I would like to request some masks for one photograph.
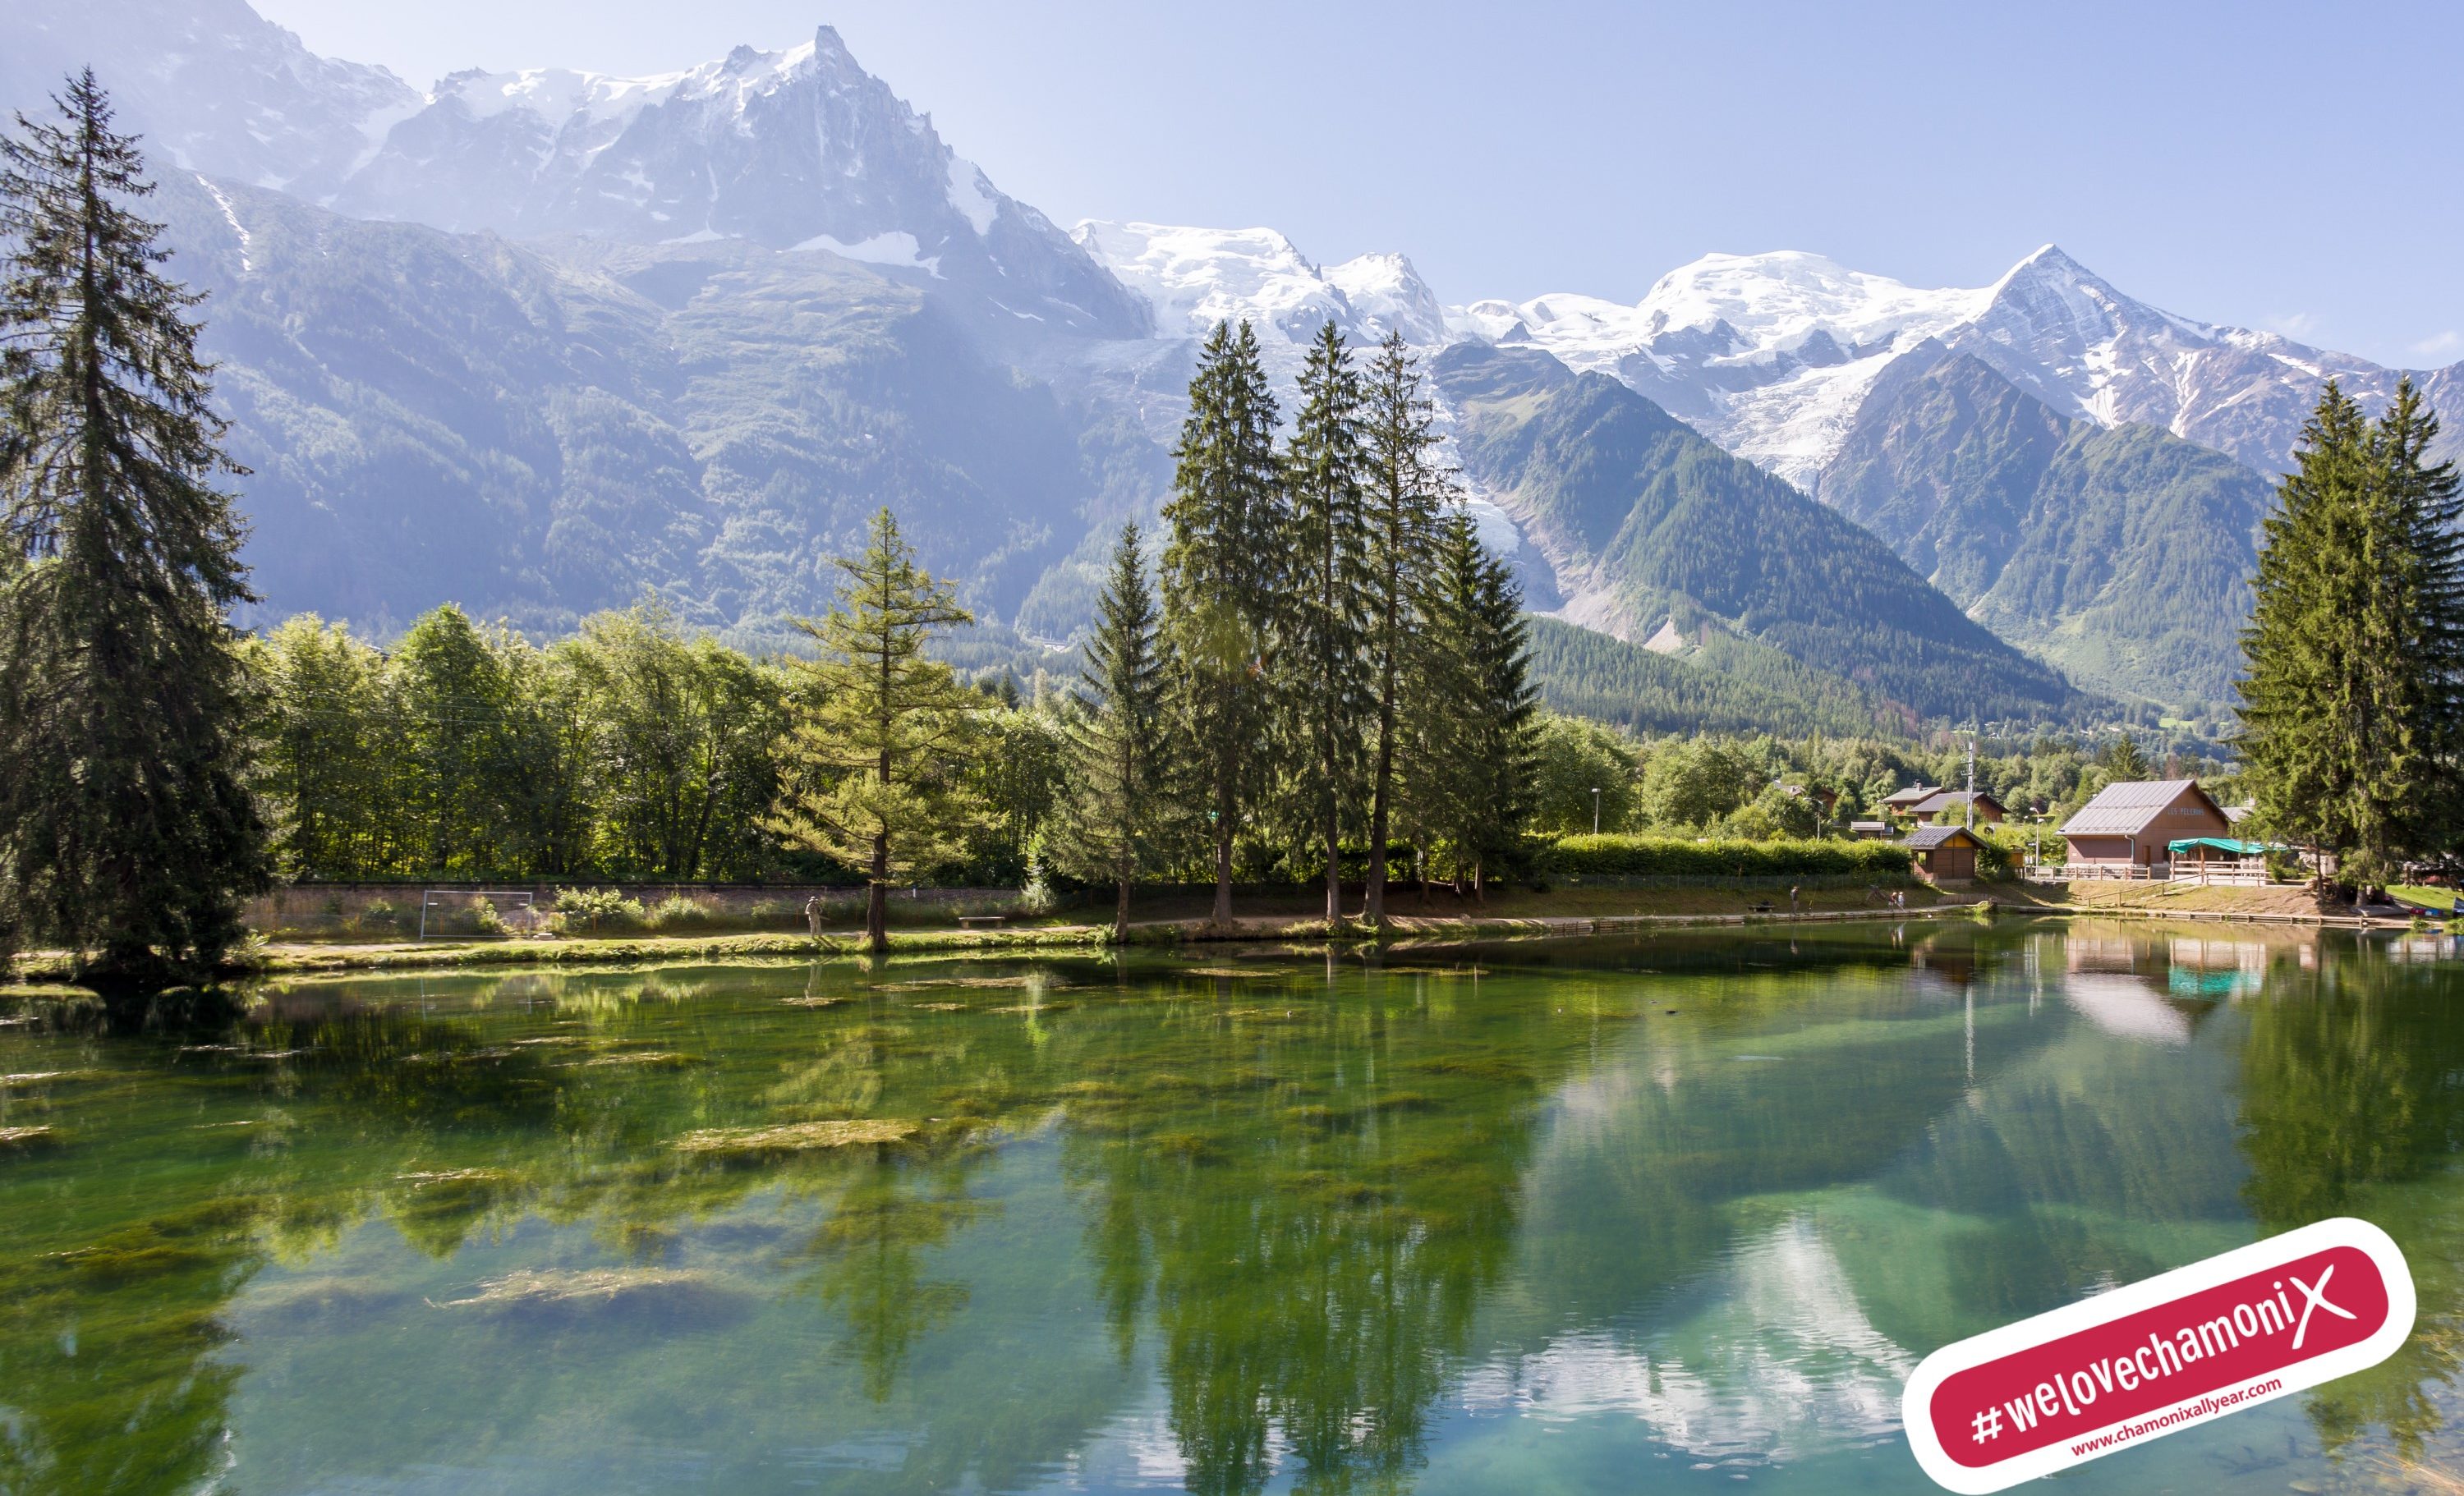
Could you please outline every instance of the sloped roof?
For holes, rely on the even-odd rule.
[[[2083,835],[2135,835],[2146,829],[2166,808],[2190,790],[2213,806],[2213,803],[2192,779],[2147,781],[2124,781],[2108,784],[2060,828],[2065,837]]]
[[[1982,840],[1964,825],[1920,825],[1901,844],[1914,850],[1928,850],[1952,844],[1962,839],[1971,845],[1982,846]]]
[[[1941,792],[1938,787],[1921,784],[1896,791],[1884,798],[1882,803],[1898,805],[1910,804]]]
[[[1970,793],[1966,791],[1943,790],[1912,806],[1912,813],[1920,815],[1937,814],[1949,809],[1965,807],[1969,803]],[[1972,797],[1978,804],[1991,804],[2000,810],[2001,803],[1988,791],[1975,791]]]

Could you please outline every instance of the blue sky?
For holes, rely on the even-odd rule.
[[[1007,190],[1067,224],[1087,216],[1281,229],[1319,261],[1401,249],[1449,301],[1573,291],[1633,300],[1664,271],[1708,251],[1808,250],[1921,285],[1984,285],[2042,242],[2056,242],[2128,293],[2191,318],[2264,327],[2391,363],[2424,367],[2464,360],[2464,174],[2456,155],[2464,4],[2310,5],[1776,4],[1234,4],[853,0],[255,0],[319,52],[386,64],[421,85],[452,67],[561,65],[629,74],[681,68],[745,42],[772,49],[806,39],[821,21]]]

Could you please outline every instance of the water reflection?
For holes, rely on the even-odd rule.
[[[2451,1171],[2464,1129],[2458,968],[2411,940],[2076,929],[1914,928],[1388,954],[1381,962],[1279,959],[794,967],[292,985],[208,1020],[115,1026],[74,1007],[21,1006],[1,1030],[0,1280],[0,1491],[309,1490],[361,1483],[544,1491],[698,1483],[743,1490],[1178,1485],[1206,1493],[1538,1484],[1571,1468],[1889,1487],[1913,1475],[1895,1433],[1899,1383],[1932,1346],[2325,1214],[2367,1214],[2407,1247],[2421,1289],[2421,1328],[2398,1360],[2305,1403],[2306,1441],[2251,1489],[2319,1478],[2318,1449],[2434,1450],[2464,1335],[2464,1202]],[[2147,1460],[2198,1459],[2193,1434]]]

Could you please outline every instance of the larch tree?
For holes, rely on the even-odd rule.
[[[1369,453],[1364,389],[1341,333],[1329,321],[1309,350],[1298,383],[1300,403],[1284,463],[1285,575],[1278,598],[1272,664],[1286,817],[1294,832],[1290,842],[1322,860],[1328,928],[1335,929],[1343,916],[1340,852],[1345,826],[1355,817],[1365,776],[1364,750],[1376,707],[1368,654],[1374,583],[1365,513]]]
[[[2247,665],[2238,745],[2263,829],[2330,854],[2342,881],[2369,884],[2394,877],[2407,858],[2444,851],[2454,836],[2459,755],[2464,755],[2464,563],[2459,563],[2455,528],[2464,514],[2453,465],[2425,460],[2438,428],[2408,380],[2376,425],[2331,381],[2323,391],[2266,527],[2244,647]]]
[[[1126,940],[1133,884],[1158,868],[1172,846],[1177,756],[1166,715],[1165,666],[1160,618],[1140,553],[1140,529],[1125,524],[1115,547],[1095,627],[1085,647],[1085,710],[1068,719],[1075,787],[1062,814],[1061,861],[1064,870],[1091,882],[1111,881],[1116,887],[1114,940]]]
[[[1278,412],[1252,331],[1244,320],[1236,331],[1221,322],[1204,342],[1190,386],[1190,409],[1177,446],[1174,490],[1162,512],[1169,531],[1161,567],[1164,625],[1169,640],[1168,695],[1175,727],[1190,749],[1193,807],[1209,825],[1216,885],[1211,916],[1218,925],[1230,923],[1235,843],[1265,787],[1273,759],[1261,744],[1271,721],[1267,668],[1284,553],[1280,473],[1273,443]]]
[[[1433,403],[1424,395],[1419,372],[1398,331],[1386,338],[1366,376],[1363,430],[1368,474],[1362,502],[1367,552],[1368,654],[1375,716],[1369,771],[1369,852],[1362,914],[1373,927],[1383,927],[1390,837],[1394,823],[1399,739],[1404,727],[1404,693],[1418,677],[1416,655],[1428,647],[1422,596],[1435,554],[1441,515],[1453,490],[1449,476],[1435,457],[1440,442]]]
[[[820,658],[799,664],[788,732],[781,747],[787,782],[767,825],[789,847],[821,853],[865,872],[868,884],[867,943],[876,953],[886,950],[889,889],[914,870],[959,856],[979,816],[965,792],[964,773],[975,747],[975,715],[985,705],[982,695],[957,684],[948,665],[927,658],[923,649],[935,632],[973,622],[949,586],[924,572],[886,507],[875,517],[864,554],[836,562],[845,574],[838,605],[820,621],[800,621],[800,627],[820,645]]]
[[[150,987],[209,973],[243,935],[238,900],[268,882],[267,833],[245,776],[250,691],[229,610],[253,601],[239,556],[245,527],[215,475],[240,473],[219,448],[226,426],[211,408],[211,366],[197,354],[199,296],[165,276],[160,227],[129,207],[152,192],[134,139],[115,132],[109,100],[90,71],[69,79],[51,121],[17,117],[15,132],[0,140],[0,755],[11,767],[0,788],[0,949],[32,935],[74,947],[88,980]]]

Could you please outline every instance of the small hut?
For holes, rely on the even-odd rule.
[[[1933,882],[1967,880],[1976,877],[1978,854],[1985,845],[1982,839],[1964,825],[1931,825],[1917,827],[1901,845],[1909,848],[1922,874]]]

